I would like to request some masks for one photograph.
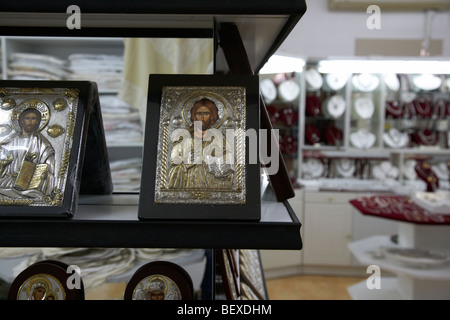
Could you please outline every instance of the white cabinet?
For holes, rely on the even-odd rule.
[[[333,211],[329,205],[312,204],[306,206],[305,220],[305,224],[308,228],[305,232],[305,237],[304,260],[304,264],[317,265],[332,265],[345,266],[350,264],[350,256],[346,246],[351,240],[352,220],[351,212],[343,205],[337,205],[333,206]]]
[[[337,272],[352,273],[361,269],[361,264],[354,260],[348,247],[351,242],[360,239],[376,234],[382,234],[387,236],[394,235],[397,231],[398,223],[394,221],[372,217],[362,216],[349,202],[349,200],[359,197],[362,193],[334,192],[311,192],[305,191],[305,205],[303,225],[303,271],[308,273],[321,271],[334,273]]]
[[[351,265],[351,256],[348,248],[348,244],[352,239],[352,228],[353,224],[352,217],[352,211],[348,201],[353,195],[337,193],[309,193],[307,192],[305,196],[305,207],[303,227],[304,229],[304,236],[303,263],[306,265],[324,265],[347,266]]]

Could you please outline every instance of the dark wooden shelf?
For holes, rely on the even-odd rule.
[[[283,202],[262,201],[262,221],[212,221],[202,220],[198,221],[172,220],[149,220],[143,221],[138,219],[138,194],[115,194],[110,196],[81,196],[75,216],[70,219],[1,219],[0,224],[0,246],[7,247],[115,247],[154,248],[206,248],[261,249],[302,249],[302,243],[300,235],[301,224],[287,201]]]

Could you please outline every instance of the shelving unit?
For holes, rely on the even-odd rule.
[[[273,97],[269,101],[266,97],[266,107],[274,129],[278,130],[279,138],[280,151],[283,155],[291,181],[295,186],[299,169],[298,165],[299,125],[299,106],[301,102],[300,87],[299,83],[300,79],[300,73],[293,72],[284,74],[264,74],[260,75],[260,83],[269,81],[268,84],[273,83],[270,87],[266,89],[272,91]],[[286,85],[297,92],[293,94],[288,91],[289,97],[282,97],[283,89],[279,89]],[[263,97],[265,93],[264,89],[261,89]],[[273,82],[277,82],[276,86]]]
[[[450,155],[450,152],[442,136],[437,144],[432,146],[418,145],[410,139],[410,144],[403,147],[395,148],[388,146],[383,140],[383,136],[393,128],[403,131],[418,127],[410,130],[419,130],[423,121],[433,125],[434,131],[448,126],[449,118],[444,116],[441,120],[433,118],[427,119],[392,119],[385,114],[385,104],[389,102],[390,94],[381,74],[372,74],[379,84],[373,91],[362,91],[353,85],[354,79],[363,74],[349,74],[344,97],[346,104],[346,114],[340,116],[346,120],[339,126],[343,137],[341,145],[331,148],[323,142],[313,146],[303,145],[304,154],[300,159],[303,164],[310,159],[317,162],[319,160],[325,168],[323,174],[316,178],[323,179],[323,186],[328,183],[327,178],[343,179],[341,178],[355,178],[355,186],[359,184],[357,180],[367,179],[376,185],[380,184],[381,178],[373,175],[373,167],[387,161],[396,167],[396,173],[390,179],[397,183],[390,185],[385,185],[385,191],[393,191],[397,188],[412,183],[411,189],[424,187],[407,180],[404,175],[405,161],[426,156],[437,161]],[[353,140],[360,133],[364,133],[373,140],[366,146],[357,146]],[[348,174],[340,167],[346,163],[349,164],[349,160],[353,161],[354,174]],[[366,105],[360,105],[359,115],[356,109],[356,104],[361,98]],[[432,90],[429,94],[443,95]],[[444,95],[445,99],[449,100],[449,95]],[[322,114],[325,106],[322,102]],[[441,136],[445,131],[438,131]],[[301,179],[307,184],[307,179]],[[423,93],[416,92],[418,96]],[[322,74],[323,77],[330,74]],[[414,133],[409,134],[412,138]]]
[[[447,162],[450,158],[450,150],[445,141],[450,116],[432,117],[428,118],[419,116],[415,119],[393,118],[386,111],[386,104],[395,99],[400,99],[403,91],[400,85],[396,91],[386,75],[379,70],[370,74],[377,84],[375,88],[364,89],[357,81],[360,77],[364,78],[367,74],[350,72],[350,63],[346,68],[338,65],[333,59],[311,60],[306,58],[303,69],[294,72],[265,74],[261,80],[271,79],[276,89],[280,87],[281,80],[296,79],[300,90],[299,98],[292,102],[292,108],[298,111],[298,121],[290,128],[298,133],[297,138],[288,149],[297,149],[298,153],[290,158],[290,168],[292,176],[302,188],[304,205],[300,219],[310,227],[303,230],[304,247],[301,253],[301,272],[310,273],[318,272],[336,274],[343,272],[355,273],[354,267],[359,265],[349,250],[348,244],[375,234],[389,235],[397,232],[397,222],[360,216],[348,203],[348,199],[368,194],[380,194],[387,193],[410,194],[415,191],[424,191],[426,184],[415,175],[414,168],[408,167],[414,160],[425,159],[432,165],[442,167],[439,180],[441,190],[450,190]],[[440,142],[433,146],[419,145],[415,142],[400,148],[394,148],[385,143],[382,137],[389,129],[410,130],[411,135],[427,123],[440,134]],[[450,102],[450,89],[448,85],[448,74],[439,75],[442,80],[441,87],[426,91],[411,86],[408,90],[418,97],[431,96]],[[369,148],[358,148],[352,141],[351,136],[362,129],[372,132],[375,139]],[[267,101],[267,105],[274,105],[274,127],[280,128],[280,135],[287,131],[277,113],[286,106],[278,95],[274,101]],[[373,172],[375,166],[379,168],[383,162],[393,168],[393,175],[385,179],[377,178]],[[325,139],[325,131],[332,126],[340,130],[340,139],[335,143]],[[307,140],[306,130],[312,131],[313,126],[320,135],[320,139],[316,142]],[[344,101],[343,105],[336,103],[327,110],[327,102],[337,95]],[[333,71],[320,69],[321,61],[336,63]],[[399,74],[393,76],[412,82],[416,74]],[[355,105],[357,100],[362,98],[367,104],[362,104],[358,113]],[[372,59],[361,58],[358,62],[370,64]],[[415,65],[411,65],[410,72],[414,72]],[[323,240],[323,234],[327,234],[327,241]]]
[[[450,152],[448,139],[450,94],[448,75],[434,75],[442,81],[439,87],[426,90],[411,85],[421,74],[393,74],[394,79],[399,79],[399,87],[396,91],[387,75],[380,73],[343,73],[319,72],[320,61],[306,61],[303,71],[288,76],[295,79],[301,90],[298,99],[292,102],[298,114],[298,121],[292,127],[299,133],[287,148],[298,150],[298,155],[293,160],[298,162],[291,166],[296,174],[299,184],[311,190],[346,190],[339,185],[351,183],[356,190],[393,192],[397,190],[404,192],[423,189],[425,185],[413,177],[407,176],[406,169],[408,160],[426,159],[436,166],[450,158]],[[417,113],[396,117],[387,112],[387,105],[397,101],[405,111],[418,109]],[[386,173],[379,168],[383,162],[390,163],[393,168],[392,175],[387,174],[387,184],[381,176],[374,175],[374,166],[381,175]],[[398,145],[389,145],[383,138],[397,134],[409,142]],[[434,142],[417,140],[419,135],[424,133],[428,128],[439,138]],[[281,74],[264,75],[271,79],[279,89]],[[442,188],[449,189],[448,177],[442,177]],[[271,104],[282,108],[283,104],[278,96]],[[421,108],[429,108],[431,103],[431,112],[426,114]],[[275,119],[274,127],[282,122]],[[285,129],[281,125],[280,134]],[[367,89],[363,84],[366,80]],[[375,85],[370,84],[371,80]]]
[[[67,15],[64,5],[56,4],[41,6],[31,2],[18,4],[13,1],[3,2],[0,14],[0,34],[5,39],[1,42],[17,47],[29,45],[34,49],[47,52],[56,44],[61,46],[60,54],[71,52],[83,44],[93,45],[95,38],[106,38],[102,44],[111,45],[116,53],[121,50],[117,38],[132,37],[174,37],[211,38],[216,44],[215,73],[227,73],[229,61],[224,57],[223,48],[217,36],[217,30],[223,23],[235,25],[240,32],[246,55],[239,56],[237,61],[248,60],[253,71],[257,72],[275,51],[306,11],[305,1],[293,1],[268,2],[263,5],[257,1],[247,1],[244,6],[236,3],[200,0],[187,3],[182,1],[170,0],[162,3],[136,1],[129,7],[118,1],[104,2],[79,1],[77,5],[82,9],[81,29],[69,30],[66,26]],[[138,194],[124,195],[114,194],[106,197],[81,197],[74,219],[68,220],[28,219],[8,219],[0,222],[1,233],[0,245],[12,247],[29,246],[40,247],[55,246],[59,247],[82,246],[92,247],[187,248],[280,249],[301,249],[300,224],[287,200],[262,203],[262,218],[260,222],[218,221],[139,221],[137,217]],[[8,51],[3,51],[3,68],[8,56]],[[139,146],[132,145],[134,154],[139,154]],[[66,37],[63,42],[53,37]],[[16,37],[28,37],[22,41]],[[111,153],[118,150],[113,147]]]

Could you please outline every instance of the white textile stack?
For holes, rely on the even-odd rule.
[[[48,260],[53,260],[60,261],[69,265],[75,265],[79,267],[81,272],[81,276],[85,288],[95,287],[102,284],[112,277],[122,274],[133,268],[136,255],[134,249],[130,248],[38,248],[34,248],[34,251],[24,252],[27,253],[22,261],[17,266],[13,268],[13,278],[17,277],[21,272],[31,265],[39,261]],[[12,251],[17,253],[16,257],[21,257],[20,252]],[[7,250],[3,250],[3,254],[7,254]]]
[[[110,161],[111,174],[115,192],[140,192],[141,175],[142,163],[142,158],[129,158],[129,159]]]
[[[135,268],[147,262],[154,261],[170,261],[194,255],[200,254],[203,250],[197,249],[147,249],[125,248],[62,248],[57,247],[53,248],[0,248],[0,259],[23,258],[12,270],[12,278],[16,277],[24,270],[31,265],[39,261],[48,260],[54,260],[62,262],[68,265],[74,265],[79,267],[81,272],[81,277],[85,288],[96,287],[117,277],[131,278],[131,274],[127,275],[127,271],[133,273]],[[5,279],[12,282],[14,279]]]
[[[143,133],[139,111],[121,100],[115,95],[100,94],[100,102],[107,145],[142,143],[143,139]]]
[[[123,56],[100,54],[71,54],[68,58],[68,68],[69,72],[68,80],[86,80],[96,82],[100,92],[103,91],[119,90],[122,83],[123,65]]]
[[[196,254],[200,251],[204,251],[201,249],[183,249],[167,248],[163,249],[153,248],[138,248],[134,250],[136,255],[136,260],[147,261],[170,261],[182,258],[187,256]]]
[[[16,52],[11,54],[7,72],[8,78],[12,80],[63,80],[67,76],[67,72],[65,69],[66,61],[50,55],[29,53]]]

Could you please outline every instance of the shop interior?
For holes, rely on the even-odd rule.
[[[174,263],[188,274],[193,299],[236,300],[302,300],[315,299],[392,300],[450,299],[450,32],[450,6],[448,1],[378,1],[361,1],[317,0],[306,2],[306,11],[286,34],[264,64],[250,66],[258,70],[260,93],[272,127],[277,132],[279,150],[294,194],[287,200],[290,209],[285,208],[289,230],[284,239],[251,239],[260,230],[227,241],[219,239],[203,248],[194,242],[183,247],[183,240],[147,240],[153,246],[145,247],[145,240],[131,241],[126,247],[114,246],[121,241],[94,239],[94,243],[107,245],[91,246],[89,238],[68,239],[62,246],[51,245],[39,247],[24,244],[10,235],[14,245],[8,246],[10,239],[3,237],[0,248],[0,299],[7,299],[13,281],[25,269],[40,261],[49,260],[80,266],[86,300],[122,300],[134,274],[150,262],[159,261]],[[200,34],[197,38],[106,36],[73,37],[20,34],[1,34],[1,80],[93,81],[97,84],[114,197],[102,203],[112,210],[111,214],[128,220],[138,205],[141,184],[146,130],[149,74],[209,75],[220,72],[225,56],[211,37]],[[277,210],[277,189],[263,170],[261,176],[261,196],[264,211]],[[97,197],[80,197],[78,221],[81,229],[85,220],[101,214]],[[260,33],[276,34],[276,22],[268,22]],[[262,62],[256,42],[250,57]],[[201,28],[209,22],[201,15],[195,26]],[[172,230],[164,224],[157,235],[166,239],[164,232]],[[376,274],[381,275],[370,288],[367,279]],[[285,216],[272,220],[282,230]],[[148,20],[135,20],[135,26],[147,26]],[[202,232],[211,225],[206,223],[193,229]],[[338,282],[339,293],[325,283]],[[312,294],[303,293],[303,286],[310,286]],[[0,139],[4,134],[5,126],[0,124]],[[235,20],[245,26],[245,16]],[[132,228],[124,226],[126,234],[132,234]],[[175,233],[184,227],[171,227]],[[297,243],[288,243],[290,238],[297,239]],[[125,237],[115,233],[111,238]],[[187,18],[182,23],[193,25]],[[300,237],[292,236],[297,230]]]

